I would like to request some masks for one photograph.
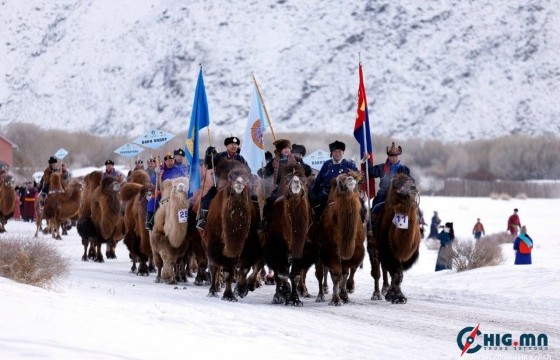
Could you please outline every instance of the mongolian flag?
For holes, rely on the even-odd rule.
[[[360,158],[363,158],[364,154],[368,153],[370,157],[368,161],[373,166],[373,149],[370,132],[366,93],[363,79],[362,66],[360,62],[359,67],[359,77],[358,100],[357,112],[356,117],[354,131],[354,136],[360,145]],[[371,200],[375,195],[375,180],[370,177],[369,184],[369,192],[368,196]],[[367,186],[365,181],[362,185],[362,190],[367,192]],[[365,172],[365,164],[361,164],[361,170]]]
[[[201,178],[200,169],[199,142],[199,131],[210,124],[207,100],[202,72],[202,68],[201,66],[199,73],[195,94],[191,116],[191,120],[187,134],[186,148],[185,154],[191,167],[190,175],[188,196],[192,197],[194,193],[200,188],[200,182]]]

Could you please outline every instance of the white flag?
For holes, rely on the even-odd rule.
[[[256,87],[255,88],[252,97],[248,116],[248,120],[241,149],[241,154],[247,162],[253,174],[257,174],[257,172],[263,165],[265,160],[263,136],[267,126],[267,122],[265,117],[264,108]]]

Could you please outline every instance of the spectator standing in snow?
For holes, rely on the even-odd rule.
[[[480,218],[477,218],[477,221],[474,226],[472,232],[476,240],[478,240],[482,237],[481,236],[485,235],[485,230],[483,225],[480,221]]]
[[[520,218],[519,218],[518,214],[518,210],[519,209],[515,208],[513,213],[508,219],[507,231],[509,231],[514,238],[518,235],[518,230],[521,226]]]
[[[514,242],[513,248],[516,252],[516,255],[514,264],[519,265],[523,265],[532,264],[531,254],[533,246],[533,241],[531,237],[527,233],[526,225],[521,228],[520,234],[516,238]]]

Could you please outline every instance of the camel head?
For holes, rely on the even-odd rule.
[[[358,188],[358,180],[356,177],[349,173],[343,173],[345,174],[341,174],[336,178],[337,190],[337,191],[342,192],[354,192],[359,189]]]
[[[391,189],[397,194],[404,197],[415,198],[418,196],[418,191],[414,179],[410,177],[405,174],[397,174],[391,181]]]
[[[305,189],[304,191],[305,181],[305,175],[304,170],[302,166],[298,164],[290,164],[282,168],[282,177],[284,193],[287,195],[297,195],[301,194],[304,195]]]
[[[239,169],[233,169],[228,175],[228,180],[233,191],[238,195],[242,193],[245,189],[248,183],[250,185],[249,176],[246,171]]]
[[[107,176],[102,180],[101,185],[104,190],[105,191],[118,193],[120,189],[120,185],[118,181],[115,177],[109,176]]]
[[[180,192],[185,193],[187,192],[189,187],[189,183],[188,178],[184,177],[181,177],[173,179],[172,185],[172,189],[173,193],[177,193]]]
[[[9,188],[13,188],[15,185],[15,180],[14,180],[12,175],[5,175],[2,180],[3,187],[4,186]]]

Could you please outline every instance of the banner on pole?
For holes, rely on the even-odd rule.
[[[68,155],[68,151],[63,148],[61,148],[55,152],[54,156],[59,159],[61,160]]]
[[[160,147],[172,139],[175,135],[156,129],[149,130],[143,135],[135,139],[133,143],[152,149],[156,149]]]
[[[323,164],[327,161],[331,159],[329,151],[317,150],[316,151],[310,154],[303,158],[304,162],[309,165],[312,169],[319,170],[320,170]]]
[[[133,157],[137,155],[145,149],[133,143],[128,143],[114,150],[114,153],[118,154],[125,157],[129,158]]]

